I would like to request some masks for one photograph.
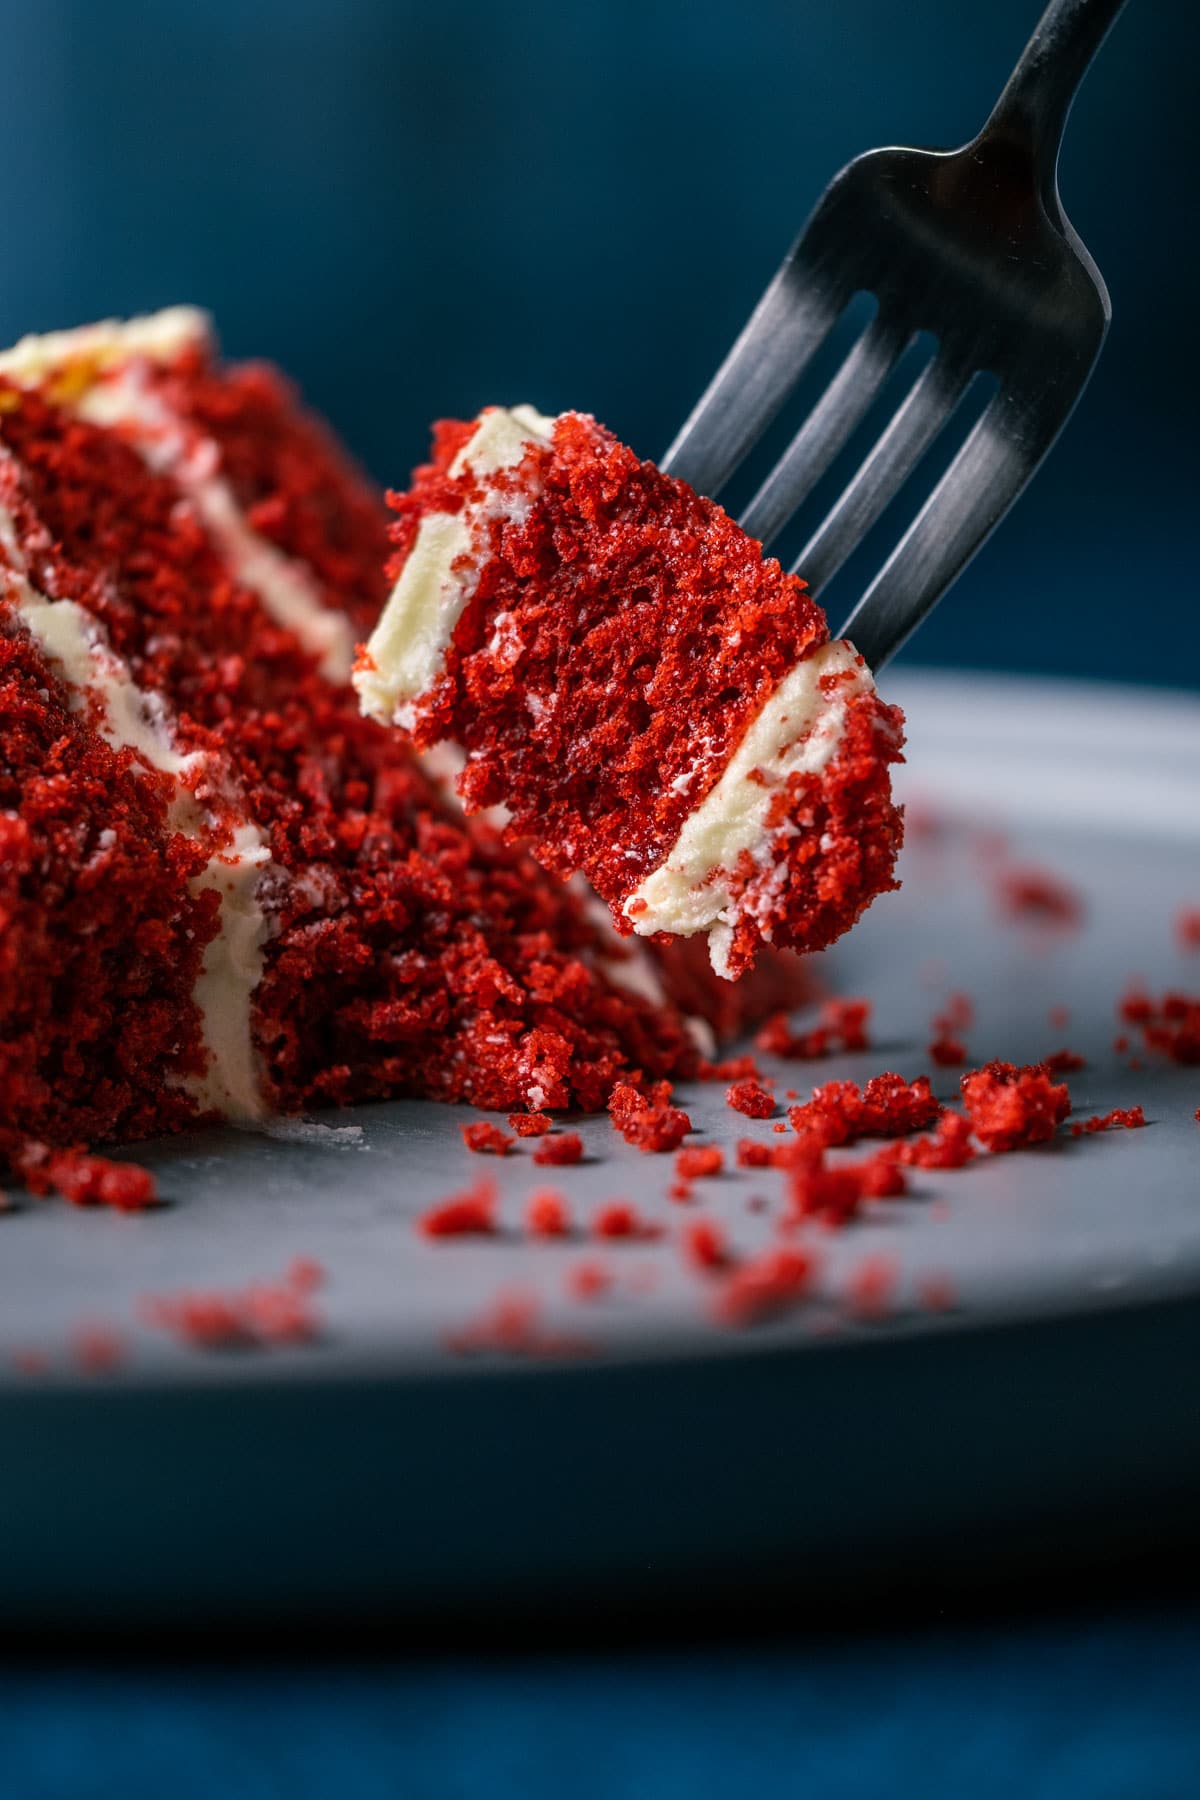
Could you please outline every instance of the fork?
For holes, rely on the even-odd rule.
[[[836,176],[663,461],[668,471],[714,496],[760,438],[850,300],[863,291],[878,299],[875,313],[740,520],[766,547],[782,530],[862,422],[906,348],[921,331],[934,334],[937,349],[793,565],[818,596],[878,520],[956,411],[975,375],[988,372],[998,382],[993,397],[843,626],[872,670],[882,668],[941,598],[1023,489],[1058,435],[1090,376],[1112,316],[1108,293],[1098,270],[1061,209],[1057,180],[1058,149],[1075,91],[1125,0],[1051,0],[981,133],[957,151],[880,148],[855,158]]]

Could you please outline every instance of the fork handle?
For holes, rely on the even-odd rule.
[[[1040,191],[1049,211],[1057,210],[1057,162],[1065,124],[1073,99],[1092,60],[1126,0],[1050,0],[979,138],[1016,142],[1032,157]]]

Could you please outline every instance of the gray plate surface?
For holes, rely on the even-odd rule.
[[[908,675],[892,684],[910,717],[904,795],[937,813],[942,830],[905,851],[903,891],[882,900],[824,966],[830,988],[872,997],[875,1047],[859,1056],[771,1066],[780,1092],[836,1077],[926,1070],[931,1017],[954,988],[973,998],[972,1057],[1032,1061],[1067,1043],[1089,1060],[1070,1080],[1076,1118],[1141,1101],[1149,1129],[1096,1135],[920,1178],[911,1196],[822,1241],[823,1275],[813,1301],[749,1333],[714,1324],[709,1287],[684,1267],[674,1234],[686,1213],[667,1198],[671,1162],[626,1148],[603,1117],[581,1121],[588,1162],[565,1172],[535,1170],[525,1145],[502,1162],[468,1155],[459,1136],[467,1111],[404,1101],[272,1135],[214,1131],[138,1149],[170,1204],[150,1216],[83,1215],[57,1202],[24,1202],[0,1220],[0,1615],[15,1620],[180,1620],[594,1603],[600,1594],[654,1601],[695,1584],[857,1579],[912,1559],[969,1560],[982,1541],[1163,1528],[1199,1496],[1200,1072],[1117,1053],[1115,1001],[1132,976],[1154,988],[1200,989],[1200,957],[1179,947],[1171,923],[1183,904],[1200,905],[1200,703],[1180,697],[961,676]],[[140,1297],[276,1278],[297,1253],[324,1264],[323,1335],[311,1347],[218,1353],[184,1348],[140,1317]],[[524,1198],[550,1176],[582,1223],[603,1200],[626,1197],[667,1229],[659,1243],[530,1243],[517,1230]],[[544,1329],[586,1343],[587,1356],[537,1361],[453,1355],[446,1340],[487,1312],[501,1291],[535,1296]],[[1084,897],[1082,929],[1040,932],[999,916],[994,891],[998,833],[1005,858],[1051,868]],[[507,1231],[494,1241],[426,1242],[413,1220],[432,1199],[485,1173],[498,1179]],[[732,1169],[698,1190],[741,1252],[769,1241],[782,1177]],[[880,1252],[897,1271],[894,1304],[881,1322],[855,1322],[843,1302],[856,1267]],[[774,1135],[725,1107],[722,1086],[702,1085],[682,1095],[704,1143]],[[112,1374],[84,1374],[70,1350],[78,1326],[94,1320],[118,1329],[125,1355]],[[599,1249],[614,1278],[608,1293],[588,1303],[571,1296],[569,1271]],[[934,1316],[918,1302],[929,1277],[952,1284],[955,1310]],[[935,1071],[937,1092],[952,1098],[957,1073]]]

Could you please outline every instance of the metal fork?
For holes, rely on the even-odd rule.
[[[1054,441],[1083,390],[1104,341],[1111,310],[1105,283],[1061,208],[1057,183],[1057,153],[1076,88],[1125,0],[1051,0],[981,133],[958,151],[881,148],[856,158],[835,177],[708,388],[667,453],[664,467],[714,496],[762,435],[854,294],[876,295],[879,307],[740,521],[749,533],[769,545],[791,518],[864,418],[908,344],[922,330],[934,334],[938,349],[794,564],[818,596],[884,511],[947,424],[977,372],[996,376],[997,390],[929,497],[859,601],[843,628],[874,670],[883,666],[935,605],[1025,486]]]

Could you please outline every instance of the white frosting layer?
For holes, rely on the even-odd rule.
[[[519,516],[528,505],[528,495],[498,492],[456,514],[430,513],[421,520],[412,548],[366,648],[365,664],[352,676],[363,712],[376,719],[410,728],[414,721],[413,703],[433,686],[442,668],[455,628],[478,583],[478,569],[468,564],[456,570],[454,564],[469,554],[480,526],[499,516]],[[452,478],[468,467],[479,477],[519,465],[531,444],[549,440],[555,421],[524,405],[509,409],[492,407],[480,415],[475,432],[449,465]]]
[[[834,640],[803,660],[786,676],[749,727],[714,788],[687,818],[668,856],[625,901],[624,911],[637,935],[709,933],[710,956],[716,973],[726,976],[729,942],[739,913],[755,905],[754,885],[734,876],[743,852],[768,873],[772,837],[765,820],[777,788],[795,774],[821,772],[834,756],[842,738],[848,698],[874,688],[870,673],[847,642]],[[821,688],[822,677],[848,674],[829,697]]]
[[[215,888],[221,897],[217,932],[206,951],[194,990],[208,1061],[204,1076],[187,1081],[199,1108],[244,1121],[259,1118],[264,1110],[251,1035],[251,999],[261,977],[268,924],[257,895],[260,876],[270,857],[258,827],[246,820],[235,828],[229,841],[221,842],[214,821],[190,789],[208,760],[202,752],[180,752],[161,698],[137,686],[123,660],[113,652],[98,621],[73,601],[49,599],[30,584],[9,511],[0,503],[0,543],[7,566],[0,566],[0,582],[16,613],[51,663],[56,664],[75,711],[94,703],[98,732],[117,750],[130,750],[150,767],[174,778],[175,790],[168,809],[168,826],[197,842],[218,844],[191,885],[192,892]]]
[[[270,934],[268,920],[258,897],[261,877],[270,864],[270,851],[257,826],[248,820],[236,827],[230,843],[211,858],[191,884],[194,891],[216,889],[220,898],[219,929],[206,948],[192,996],[201,1013],[203,1038],[210,1057],[206,1074],[190,1085],[202,1110],[214,1110],[235,1121],[248,1122],[262,1117],[265,1109],[251,1030],[252,1002],[264,969],[264,947]]]

